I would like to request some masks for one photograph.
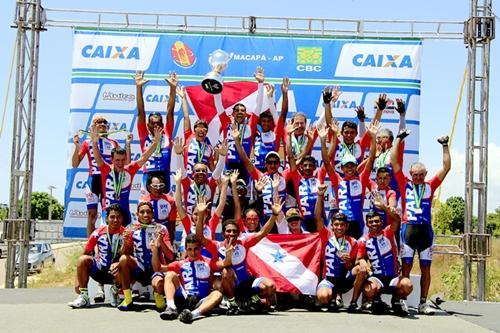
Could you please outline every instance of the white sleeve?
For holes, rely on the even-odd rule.
[[[217,180],[221,177],[225,164],[225,160],[226,156],[219,155],[219,157],[215,168],[212,174],[212,177],[216,180]]]

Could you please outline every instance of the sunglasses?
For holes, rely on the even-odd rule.
[[[160,183],[156,184],[150,184],[150,186],[154,189],[161,189],[165,187],[165,184],[163,183]]]
[[[108,124],[107,120],[98,120],[97,122],[96,120],[96,124],[102,124],[107,125]]]
[[[194,169],[193,172],[196,173],[207,173],[207,170],[205,169]]]
[[[269,160],[267,161],[266,162],[266,163],[272,165],[276,165],[280,163],[278,160]]]

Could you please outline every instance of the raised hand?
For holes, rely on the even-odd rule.
[[[333,88],[329,86],[328,86],[324,88],[322,94],[324,104],[329,104],[331,101],[333,97]]]
[[[95,125],[91,125],[90,130],[90,137],[93,143],[94,142],[98,142],[99,138],[100,137],[96,126]]]
[[[365,111],[363,106],[358,106],[353,110],[356,112],[358,120],[363,121],[365,121],[366,117]]]
[[[412,132],[408,129],[403,129],[398,133],[397,138],[398,138],[402,141]]]
[[[133,139],[133,133],[131,132],[132,133],[128,133],[126,139],[126,144],[129,145],[130,145]]]
[[[273,176],[273,178],[272,183],[271,183],[274,190],[278,190],[280,182],[280,177],[276,172]]]
[[[288,120],[287,123],[286,127],[286,131],[287,135],[291,135],[297,128],[294,124],[292,124],[291,120]]]
[[[154,135],[153,142],[155,143],[159,143],[161,139],[163,132],[163,128],[156,126],[154,130]]]
[[[171,90],[172,89],[176,89],[176,88],[178,84],[178,80],[177,75],[175,71],[170,71],[172,72],[169,72],[168,78],[165,79],[165,80],[169,85]]]
[[[196,207],[199,214],[206,211],[208,206],[207,198],[204,196],[199,196],[197,199]]]
[[[309,140],[313,140],[314,139],[314,135],[315,129],[312,124],[310,124],[307,129],[305,133],[307,137]]]
[[[383,110],[386,108],[388,101],[387,94],[383,93],[385,94],[380,94],[378,99],[375,102],[376,105],[379,110]]]
[[[231,126],[231,132],[232,136],[235,141],[238,141],[240,137],[240,132],[233,119]]]
[[[258,66],[256,69],[254,76],[258,83],[263,83],[265,78],[264,73],[264,69],[262,67]]]
[[[380,126],[379,121],[375,121],[377,120],[374,121],[373,120],[368,129],[369,135],[372,137],[376,137],[376,135],[378,131]]]
[[[149,80],[144,79],[144,71],[136,71],[135,75],[133,76],[136,86],[141,87],[143,87]]]
[[[182,99],[184,99],[186,96],[186,90],[184,86],[178,85],[176,89],[176,92],[178,96]]]
[[[339,87],[338,85],[334,87],[332,93],[332,101],[335,102],[337,101],[342,93],[340,89],[340,85]]]
[[[268,184],[270,180],[268,176],[264,176],[260,178],[255,182],[255,190],[260,193],[261,191],[262,193],[263,188]]]
[[[282,94],[285,95],[288,93],[291,82],[288,77],[284,77],[282,82],[281,89]]]
[[[80,142],[80,138],[78,133],[76,133],[73,137],[73,143],[77,146],[79,146]]]
[[[400,98],[396,98],[396,105],[397,103],[396,111],[400,114],[405,114],[406,111],[405,104],[404,100]]]
[[[182,155],[185,147],[184,147],[182,138],[180,137],[176,137],[174,140],[174,150],[177,155]]]
[[[239,174],[239,170],[237,169],[235,169],[231,172],[230,176],[230,180],[231,184],[235,184],[238,179]]]
[[[331,123],[329,124],[330,128],[334,134],[335,138],[340,132],[340,128],[339,123],[336,118],[333,118]]]
[[[317,128],[317,132],[320,139],[325,139],[327,137],[329,129],[325,125],[321,125]]]
[[[323,195],[325,194],[327,189],[327,185],[325,184],[319,184],[317,188],[317,194],[319,195]]]
[[[224,186],[228,184],[230,179],[230,177],[224,173],[223,172],[220,178],[221,182],[221,184]]]
[[[275,90],[275,86],[272,84],[266,84],[265,86],[266,90],[266,94],[268,98],[272,98],[274,95]]]
[[[284,203],[282,199],[283,198],[278,197],[278,201],[273,201],[273,203],[271,207],[273,216],[274,215],[278,215],[282,210],[282,206],[283,208]]]
[[[381,209],[386,206],[383,198],[381,194],[377,191],[372,191],[371,194],[371,201],[376,208]]]
[[[448,146],[449,142],[449,136],[441,136],[443,137],[440,137],[436,140],[443,146]]]
[[[218,150],[218,154],[221,156],[226,156],[228,152],[228,146],[227,139],[224,139],[222,143],[219,145]]]

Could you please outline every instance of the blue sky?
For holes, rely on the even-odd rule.
[[[431,1],[367,1],[354,0],[332,1],[309,0],[306,6],[298,6],[289,1],[220,1],[216,2],[185,0],[181,2],[165,1],[99,1],[89,0],[84,2],[48,0],[42,2],[46,8],[72,8],[123,11],[131,11],[248,16],[252,15],[294,17],[411,20],[465,21],[469,14],[469,1],[463,0]],[[35,167],[33,186],[34,191],[47,191],[49,185],[56,186],[54,194],[58,200],[63,201],[66,169],[69,164],[66,145],[71,75],[72,30],[64,28],[51,28],[41,34],[38,103],[36,131]],[[463,73],[467,59],[467,51],[462,41],[424,40],[422,72],[420,148],[422,161],[427,165],[431,174],[440,167],[441,160],[440,148],[434,139],[439,135],[449,133]],[[452,171],[443,187],[443,199],[450,195],[464,195],[465,112],[466,102],[464,98],[460,111],[452,153],[453,161]],[[2,111],[16,30],[10,28],[14,14],[15,0],[4,1],[3,9],[0,13],[0,42],[3,47],[0,57],[0,91]],[[0,145],[0,203],[7,203],[9,195],[10,163],[12,134],[13,94],[13,80]],[[490,124],[489,139],[490,144],[488,209],[493,210],[500,205],[500,173],[492,171],[500,169],[500,133]],[[494,111],[500,108],[498,95],[493,93],[500,90],[500,81],[497,61],[500,57],[498,41],[494,41],[491,49],[490,113],[489,124],[500,123],[500,113]],[[500,6],[495,4],[493,11]]]

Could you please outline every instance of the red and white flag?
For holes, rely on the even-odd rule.
[[[189,102],[197,117],[206,121],[209,125],[208,137],[212,144],[216,143],[220,137],[219,133],[221,124],[219,117],[217,117],[217,112],[214,99],[214,95],[205,92],[200,85],[186,87]],[[233,106],[238,103],[246,105],[247,113],[254,112],[256,105],[258,84],[255,82],[245,82],[230,82],[224,83],[224,87],[221,94],[222,100],[222,105],[227,115],[231,115]],[[268,98],[264,97],[263,100],[262,110],[269,110],[269,105]]]
[[[271,279],[275,282],[278,292],[282,292],[311,295],[315,295],[320,271],[321,249],[321,241],[318,233],[295,235],[270,235],[251,248],[247,256],[247,261],[249,268],[254,275],[266,277]]]

